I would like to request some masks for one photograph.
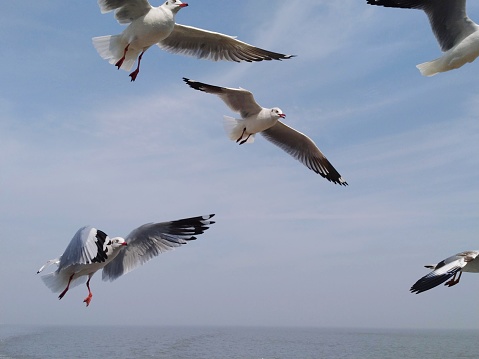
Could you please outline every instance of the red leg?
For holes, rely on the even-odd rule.
[[[462,273],[462,271],[460,271],[457,280],[455,278],[457,273],[455,274],[454,274],[453,278],[449,281],[444,284],[448,286],[451,287],[459,283]]]
[[[87,297],[85,298],[83,302],[85,302],[87,307],[89,306],[92,296],[92,295],[89,284],[90,282],[91,276],[90,274],[87,282],[86,285],[88,289],[89,293]]]
[[[72,274],[69,279],[67,286],[64,290],[65,291],[61,292],[58,298],[61,299],[62,299],[69,289],[69,286],[73,278],[74,274]]]
[[[123,56],[115,63],[115,67],[116,65],[119,70],[122,65],[125,59],[126,55],[127,52],[130,44],[129,44],[125,47]]]
[[[144,50],[139,56],[138,60],[138,64],[136,70],[129,74],[131,75],[129,75],[131,78],[131,82],[135,81],[140,69],[140,65],[142,57],[144,53]]]

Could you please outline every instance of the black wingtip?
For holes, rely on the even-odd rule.
[[[419,9],[423,7],[422,3],[416,0],[417,1],[399,2],[396,0],[366,0],[369,5],[381,6],[385,7],[394,8],[417,9]]]
[[[196,90],[203,91],[202,87],[204,84],[194,80],[191,80],[185,77],[183,77],[183,81],[187,84],[192,88]]]

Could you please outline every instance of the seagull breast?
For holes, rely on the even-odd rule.
[[[148,13],[132,22],[123,32],[123,36],[130,45],[132,49],[145,49],[163,40],[169,36],[173,30],[175,23],[173,14],[160,7],[161,8],[152,8]]]
[[[279,118],[271,115],[271,110],[269,109],[263,108],[260,112],[244,119],[245,120],[246,132],[253,134],[261,132],[266,130],[270,128],[276,124]]]

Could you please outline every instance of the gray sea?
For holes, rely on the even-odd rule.
[[[416,358],[420,359],[479,358],[479,331],[455,330],[399,330],[353,329],[283,328],[225,327],[154,327],[48,326],[10,326],[2,325],[0,329],[0,358],[119,358],[166,358],[170,359],[193,358],[197,359],[206,358],[212,359],[221,358],[310,358],[399,359]]]

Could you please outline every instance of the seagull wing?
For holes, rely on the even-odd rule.
[[[410,292],[418,294],[433,288],[443,283],[460,271],[464,268],[468,262],[475,258],[471,258],[470,252],[463,252],[447,258],[437,264],[434,270],[428,274],[417,281],[410,289]]]
[[[183,79],[188,85],[194,89],[219,96],[232,111],[240,113],[243,119],[260,112],[262,108],[255,100],[253,94],[249,91],[239,88],[239,89],[220,87],[207,84],[184,78]]]
[[[134,20],[146,14],[151,10],[151,6],[147,0],[98,0],[99,7],[102,13],[106,13],[115,10],[115,17],[120,24],[126,24],[130,23]]]
[[[389,7],[419,9],[424,10],[428,16],[430,24],[442,51],[447,51],[471,34],[477,30],[477,25],[467,16],[466,9],[466,0],[444,0],[440,1],[422,0],[367,0],[367,4]]]
[[[328,180],[334,183],[346,186],[347,183],[336,170],[310,138],[302,133],[286,125],[279,120],[275,125],[261,133],[265,138],[285,151],[301,162],[310,169],[319,174]]]
[[[189,218],[166,222],[145,224],[134,230],[125,238],[127,244],[113,260],[103,268],[102,279],[112,281],[134,269],[138,266],[143,264],[162,253],[185,244],[189,241],[196,239],[195,235],[204,233],[214,221],[209,220],[214,216],[214,214],[209,215]]]
[[[255,47],[244,42],[238,40],[234,37],[193,27],[183,25],[175,24],[173,32],[165,39],[158,43],[158,46],[166,51],[194,56],[201,59],[203,58],[215,61],[222,60],[233,61],[237,62],[244,61],[250,62],[254,61],[290,59],[294,55],[286,55],[269,51]]]
[[[58,271],[59,271],[72,265],[79,264],[86,264],[103,262],[107,259],[109,251],[111,254],[111,245],[109,237],[102,231],[92,227],[86,226],[78,230],[70,242],[65,251],[60,258],[60,261],[58,265]]]

